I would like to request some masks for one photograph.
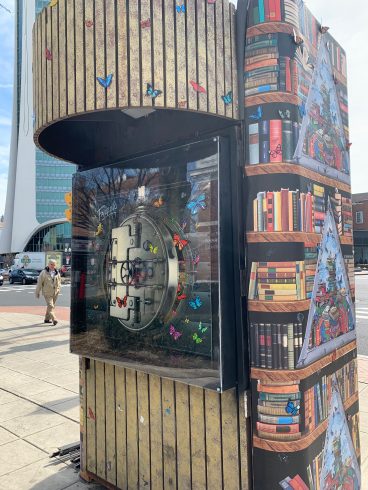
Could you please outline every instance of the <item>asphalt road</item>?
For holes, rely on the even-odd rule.
[[[368,355],[368,275],[355,275],[356,285],[356,314],[358,342],[358,353],[364,355]],[[3,286],[0,286],[0,306],[37,306],[45,304],[43,298],[38,301],[35,297],[35,285],[24,285],[17,284],[11,285],[6,281]],[[57,303],[58,306],[70,306],[70,284],[62,285],[62,290]]]
[[[12,285],[6,280],[2,286],[0,286],[0,306],[43,306],[45,303],[43,297],[36,299],[35,294],[36,285],[28,285],[14,284]],[[62,285],[61,292],[57,301],[57,306],[63,306],[70,307],[70,284]]]

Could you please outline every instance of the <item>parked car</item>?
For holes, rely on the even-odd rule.
[[[31,269],[17,269],[13,270],[9,278],[9,283],[12,284],[18,282],[18,283],[27,284],[36,283],[39,275],[39,271]]]
[[[0,286],[4,285],[3,284],[4,278],[2,273],[0,271]]]

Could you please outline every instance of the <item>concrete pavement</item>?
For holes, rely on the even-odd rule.
[[[30,310],[28,306],[15,309],[0,307],[0,490],[50,490],[103,489],[99,485],[83,483],[72,467],[64,463],[49,459],[49,454],[59,447],[79,441],[79,404],[78,357],[69,353],[69,309],[57,308],[60,323],[56,326],[42,324],[44,308]],[[361,458],[363,478],[362,489],[368,488],[368,357],[358,355],[360,402]]]

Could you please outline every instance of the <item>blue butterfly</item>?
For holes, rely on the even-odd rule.
[[[306,108],[305,103],[302,103],[302,104],[298,106],[299,110],[299,113],[301,117],[304,117],[306,114]]]
[[[105,88],[106,89],[110,86],[112,81],[113,75],[111,72],[105,79],[101,77],[97,77],[97,79],[101,86]]]
[[[151,96],[152,98],[153,99],[162,94],[162,91],[157,89],[154,89],[152,85],[148,83],[147,82],[147,87],[146,96]]]
[[[191,212],[192,215],[196,215],[200,209],[206,209],[207,205],[205,201],[206,197],[205,194],[201,194],[195,199],[189,202],[186,206]]]
[[[258,106],[257,111],[254,113],[250,115],[249,114],[249,119],[257,121],[262,119],[263,115],[263,110],[261,106]]]
[[[222,100],[224,101],[225,105],[229,105],[230,104],[233,102],[233,95],[232,91],[230,91],[225,95],[221,96]]]
[[[180,5],[176,5],[176,9],[177,13],[182,13],[180,12],[184,13],[186,12],[186,8],[184,4]]]
[[[300,407],[301,406],[296,406],[293,404],[295,403],[290,400],[289,400],[285,408],[286,413],[290,414],[294,416],[298,415],[298,414]]]
[[[202,306],[202,302],[199,296],[196,296],[194,299],[189,301],[189,306],[193,309],[195,310],[200,308]]]

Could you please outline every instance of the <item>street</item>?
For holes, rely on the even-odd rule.
[[[358,341],[358,354],[364,355],[368,355],[368,275],[355,275],[356,289],[356,318]]]
[[[12,285],[6,280],[2,286],[0,286],[0,306],[43,306],[45,303],[43,297],[36,299],[35,294],[36,284],[28,285],[14,284]],[[61,292],[57,301],[57,306],[70,307],[70,284],[62,285]]]

